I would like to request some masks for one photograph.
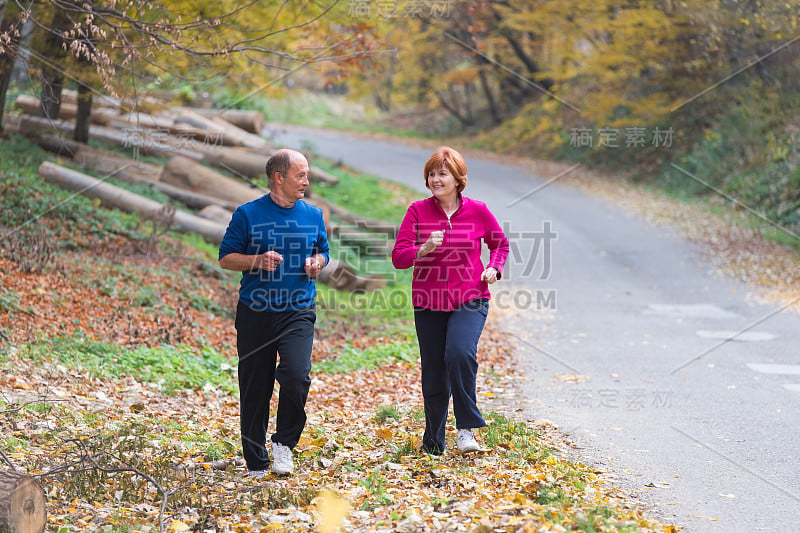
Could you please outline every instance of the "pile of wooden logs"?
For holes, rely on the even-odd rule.
[[[245,179],[253,179],[264,175],[266,158],[276,149],[265,138],[230,123],[222,117],[234,116],[231,110],[193,110],[185,108],[162,111],[159,115],[126,112],[120,107],[108,107],[108,101],[101,99],[93,105],[91,116],[90,138],[131,149],[135,154],[167,156],[181,155],[230,172]],[[58,121],[38,117],[39,99],[26,95],[19,95],[15,105],[23,111],[18,127],[21,132],[27,134],[59,134],[69,136],[74,126],[71,122],[75,117],[76,105],[69,105],[70,98],[66,97]],[[339,181],[329,173],[313,166],[309,169],[311,179],[335,184]],[[248,120],[253,128],[264,123],[263,115],[255,111],[240,111],[241,115],[253,117]]]
[[[81,170],[131,183],[144,183],[195,210],[196,214],[179,210],[168,210],[164,205],[88,175],[78,170],[49,162],[42,164],[39,171],[46,181],[100,200],[103,205],[137,213],[142,217],[164,221],[179,231],[196,233],[215,245],[220,242],[233,211],[237,206],[260,197],[268,191],[253,185],[253,179],[264,176],[266,159],[276,148],[256,134],[265,128],[261,113],[232,110],[203,110],[176,108],[152,114],[126,112],[121,104],[110,99],[101,99],[94,103],[89,138],[132,150],[134,158],[67,139],[72,130],[76,107],[70,101],[75,96],[66,90],[58,121],[35,116],[39,109],[39,99],[25,95],[18,96],[16,104],[24,113],[16,122],[16,129],[47,150],[69,159]],[[382,254],[390,253],[386,239],[396,235],[396,226],[360,217],[309,192],[307,200],[323,209],[328,233],[363,241],[367,249]],[[351,266],[332,258],[330,264],[320,273],[319,280],[341,290],[368,291],[386,285],[383,276],[359,276]],[[309,172],[312,183],[321,181],[336,184],[338,178],[312,165]],[[154,155],[169,158],[164,167],[140,161],[137,155]],[[359,230],[382,234],[384,238],[372,239]],[[215,168],[223,170],[240,179],[233,179],[218,172]],[[332,224],[330,218],[332,214],[344,224]]]

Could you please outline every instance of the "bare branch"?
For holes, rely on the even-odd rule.
[[[0,458],[2,458],[4,462],[8,464],[10,468],[11,468],[16,472],[20,472],[20,471],[14,464],[6,455],[1,449],[0,452]]]
[[[79,471],[96,470],[107,473],[119,473],[128,472],[137,475],[154,486],[156,490],[161,496],[161,502],[160,511],[158,516],[159,528],[161,532],[165,531],[164,516],[169,496],[182,489],[180,487],[171,491],[166,491],[157,480],[150,475],[131,466],[119,457],[109,452],[103,452],[104,455],[124,465],[120,467],[108,467],[100,464],[98,458],[89,451],[82,439],[73,438],[65,440],[65,444],[74,443],[78,449],[76,460],[64,464],[34,476],[43,477],[60,473],[78,470]]]
[[[37,404],[43,403],[60,402],[64,402],[68,400],[64,399],[54,399],[45,398],[37,400],[29,401],[17,407],[10,408],[0,411],[0,414],[14,413],[20,411],[26,407]]]

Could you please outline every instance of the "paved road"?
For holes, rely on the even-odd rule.
[[[548,418],[574,439],[584,457],[615,472],[622,488],[636,492],[661,517],[693,532],[800,531],[800,317],[777,306],[753,304],[753,288],[716,277],[691,246],[669,230],[653,227],[607,203],[556,182],[535,192],[550,176],[529,176],[522,168],[468,158],[470,179],[467,195],[486,201],[499,219],[508,225],[513,251],[504,280],[495,289],[495,304],[517,309],[502,313],[524,359],[528,378],[520,402],[529,418]],[[345,161],[350,166],[425,191],[420,171],[429,151],[337,133],[290,128],[276,133],[276,140],[297,147],[303,139],[311,141],[320,155]],[[748,328],[735,342],[724,340]],[[558,237],[548,237],[547,225]]]

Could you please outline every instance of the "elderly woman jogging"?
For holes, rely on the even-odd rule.
[[[471,430],[487,425],[476,404],[477,345],[485,323],[491,296],[488,285],[500,279],[509,250],[508,241],[496,219],[485,204],[461,195],[467,183],[467,168],[463,157],[454,148],[442,147],[433,154],[424,167],[425,184],[433,196],[410,205],[400,227],[392,253],[392,262],[396,269],[413,268],[412,301],[421,359],[422,387],[426,424],[422,445],[424,452],[439,455],[446,449],[445,428],[451,395],[457,430],[456,448],[463,453],[480,450]],[[481,260],[482,241],[490,250],[489,263],[485,268]]]

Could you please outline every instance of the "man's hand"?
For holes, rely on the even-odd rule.
[[[481,281],[485,281],[489,284],[492,284],[497,281],[498,271],[493,267],[488,267],[481,273]]]
[[[316,256],[306,258],[305,265],[305,271],[307,275],[311,278],[315,278],[317,276],[324,266],[318,259]]]
[[[257,255],[253,265],[254,268],[262,269],[270,272],[275,271],[278,265],[282,262],[283,258],[280,254],[274,251],[269,251],[259,255]]]

